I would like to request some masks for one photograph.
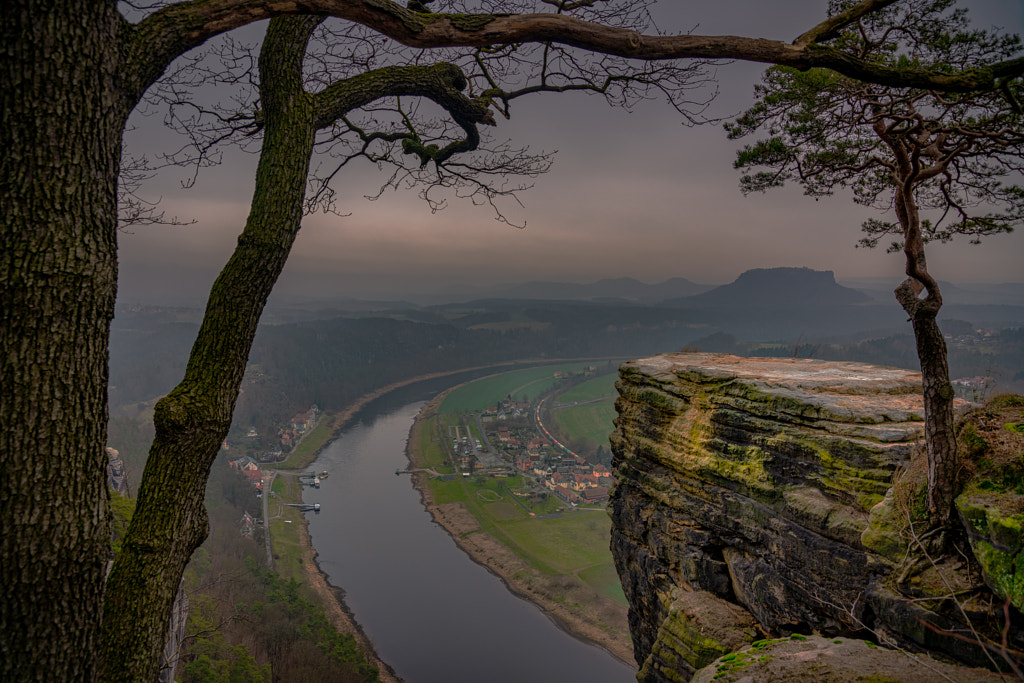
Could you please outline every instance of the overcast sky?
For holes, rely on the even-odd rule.
[[[536,150],[558,150],[552,171],[540,177],[509,216],[527,226],[520,230],[495,221],[491,209],[458,202],[433,215],[413,191],[390,192],[374,203],[361,198],[380,182],[367,165],[350,170],[339,185],[341,208],[350,216],[313,215],[306,218],[278,288],[278,298],[403,297],[453,284],[482,286],[536,280],[587,282],[613,277],[632,277],[651,284],[675,276],[706,284],[728,283],[749,268],[801,266],[834,271],[839,281],[877,277],[900,281],[902,256],[855,248],[861,221],[870,214],[841,196],[815,202],[795,187],[743,198],[732,162],[737,143],[726,140],[720,124],[688,128],[664,102],[650,101],[630,112],[612,109],[595,97],[544,95],[517,101],[510,122],[500,118],[495,135]],[[235,154],[219,167],[204,170],[195,188],[178,190],[178,174],[167,174],[153,183],[148,196],[161,196],[167,213],[196,220],[195,225],[136,227],[120,235],[121,302],[201,303],[216,273],[229,256],[249,208],[256,156]],[[659,20],[665,31],[742,35],[791,40],[825,16],[826,0],[720,0],[697,3],[661,0]],[[1024,281],[1024,230],[974,246],[965,242],[928,246],[929,268],[939,279],[960,283]],[[764,66],[733,63],[716,69],[721,91],[710,113],[719,117],[737,113],[752,103],[752,87]],[[973,15],[981,26],[999,25],[1012,32],[1024,32],[1023,0],[972,0]],[[159,140],[158,121],[149,118],[139,124],[144,138]],[[129,149],[141,147],[138,136],[129,139]]]

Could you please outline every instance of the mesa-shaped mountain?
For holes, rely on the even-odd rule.
[[[817,271],[803,266],[745,270],[734,282],[702,293],[663,301],[663,305],[688,308],[773,309],[805,309],[844,306],[871,303],[873,299],[862,292],[837,284],[833,271]]]

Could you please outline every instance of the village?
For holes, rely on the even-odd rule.
[[[449,424],[452,462],[466,477],[475,472],[498,477],[521,473],[538,488],[548,491],[569,506],[601,503],[607,500],[609,490],[614,483],[611,471],[604,465],[591,463],[559,441],[545,426],[542,417],[546,397],[534,402],[507,397],[476,415],[462,416],[471,424],[463,426]],[[470,425],[475,426],[483,440],[475,438]]]
[[[521,491],[534,495],[546,493],[554,496],[567,507],[604,504],[615,481],[607,465],[591,462],[558,439],[543,423],[548,410],[562,407],[560,403],[549,404],[552,393],[534,400],[514,399],[510,394],[480,411],[450,416],[446,422],[438,424],[439,433],[449,435],[445,448],[453,473],[434,472],[443,478],[477,475],[499,477],[523,475],[525,485]],[[272,446],[255,451],[250,447],[247,454],[230,460],[230,466],[246,476],[258,493],[262,491],[264,468],[282,462],[316,426],[322,412],[314,405],[278,426]],[[245,433],[245,440],[255,444],[266,443],[253,427]],[[314,486],[318,483],[314,475],[302,484]],[[555,372],[555,379],[570,379],[568,374]],[[596,368],[589,368],[585,375],[590,377]]]
[[[256,492],[262,492],[263,476],[260,465],[276,464],[284,461],[291,452],[316,426],[321,416],[318,406],[314,404],[308,410],[298,413],[277,430],[278,445],[256,456],[248,454],[228,462],[230,466],[248,478]],[[244,438],[258,442],[260,436],[255,427],[250,427]],[[222,449],[229,450],[229,443],[225,439]]]

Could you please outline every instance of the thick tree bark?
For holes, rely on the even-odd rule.
[[[935,524],[944,525],[949,523],[953,510],[959,465],[956,441],[953,405],[954,391],[949,379],[946,344],[936,319],[937,308],[919,307],[911,316],[921,366],[925,411],[925,430],[928,471],[928,505],[930,518]]]
[[[182,382],[155,407],[156,434],[143,477],[135,514],[109,582],[104,612],[104,681],[150,680],[158,670],[177,583],[191,555],[208,534],[203,495],[211,465],[228,430],[239,387],[262,309],[281,271],[300,226],[306,180],[315,132],[357,107],[390,95],[426,96],[441,105],[467,132],[467,141],[452,144],[460,150],[474,148],[478,139],[474,124],[493,120],[486,105],[459,92],[467,85],[463,73],[454,65],[387,67],[337,82],[313,96],[303,91],[301,68],[306,45],[318,17],[279,18],[271,23],[260,58],[261,97],[265,135],[249,218],[235,251],[216,282]]]
[[[0,259],[0,423],[0,460],[0,530],[0,681],[89,681],[95,677],[94,655],[99,636],[103,585],[110,544],[104,449],[107,420],[108,337],[116,290],[116,182],[125,112],[115,91],[119,16],[114,2],[53,1],[42,14],[36,2],[13,0],[4,3],[0,25],[0,151],[0,201],[3,213]]]
[[[233,254],[213,286],[202,323],[182,382],[157,404],[154,417],[156,432],[139,491],[136,511],[108,585],[104,611],[101,679],[113,682],[154,680],[161,666],[161,656],[174,595],[185,565],[209,532],[203,498],[210,468],[230,427],[231,416],[261,312],[288,255],[300,225],[305,188],[315,132],[313,99],[303,91],[301,67],[307,39],[320,19],[307,17],[271,24],[260,61],[265,132],[250,215]]]

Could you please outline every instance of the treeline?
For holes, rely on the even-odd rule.
[[[429,323],[380,318],[330,320],[261,328],[249,361],[254,370],[247,378],[235,412],[235,433],[254,425],[262,435],[274,427],[271,416],[285,420],[298,409],[314,404],[328,412],[341,408],[354,399],[376,388],[414,376],[509,361],[514,359],[619,356],[653,353],[678,340],[682,330],[659,335],[656,327],[640,324],[612,328],[574,327],[571,321],[533,327],[514,327],[508,330],[467,327],[449,323]]]

